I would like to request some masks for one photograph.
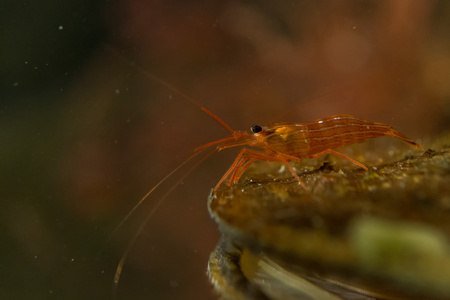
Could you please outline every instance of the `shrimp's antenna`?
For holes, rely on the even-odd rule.
[[[123,225],[134,213],[151,194],[162,184],[181,168],[201,153],[208,148],[204,148],[199,151],[196,151],[195,153],[185,160],[169,173],[163,178],[144,195],[134,206],[116,227],[111,234],[109,240],[112,238]],[[154,214],[153,213],[154,208],[150,213],[150,214]],[[178,181],[175,185],[175,187],[178,183]],[[159,205],[159,202],[156,204]]]
[[[233,134],[237,131],[234,130],[222,120],[216,115],[212,113],[212,112],[207,109],[203,107],[200,107],[201,109],[215,120],[226,129]]]
[[[183,99],[198,107],[207,114],[215,120],[222,126],[231,133],[235,132],[233,129],[217,116],[215,115],[191,97],[187,95],[165,81],[159,78],[147,70],[137,65],[132,61],[128,59],[116,49],[109,45],[105,43],[105,49],[112,53],[116,56],[120,58],[123,62],[130,66],[131,66],[152,80],[158,83],[177,94]]]
[[[150,219],[164,201],[183,180],[204,161],[213,154],[219,150],[215,149],[208,153],[198,161],[167,191],[155,204],[144,220],[140,225],[138,229],[131,239],[122,255],[118,265],[114,276],[113,295],[114,297],[116,295],[121,274],[122,274],[124,264],[130,251],[135,244],[138,238],[147,224]],[[191,160],[199,154],[203,152],[203,150],[194,154],[186,160],[180,165],[171,172],[147,193],[136,205],[127,215],[121,223],[122,225],[126,220],[147,197],[161,184],[181,167]]]
[[[150,196],[153,192],[165,182],[179,170],[212,146],[217,144],[229,142],[232,143],[228,147],[241,145],[246,143],[238,142],[240,143],[233,142],[240,138],[237,131],[234,130],[220,118],[204,107],[195,100],[145,69],[137,65],[132,61],[127,58],[115,48],[105,43],[105,49],[118,58],[128,66],[132,67],[151,80],[163,86],[181,97],[182,99],[199,108],[216,121],[224,128],[228,131],[233,134],[233,136],[217,140],[217,141],[208,143],[195,149],[193,154],[185,160],[163,178],[146,193],[134,206],[126,215],[123,219],[113,231],[110,236],[109,241],[123,225]],[[184,179],[204,161],[213,154],[222,149],[217,147],[197,160],[189,170],[179,178],[157,202],[153,206],[129,242],[118,263],[114,277],[113,294],[113,298],[116,298],[118,286],[125,262],[131,250],[147,224],[158,209],[167,198]]]

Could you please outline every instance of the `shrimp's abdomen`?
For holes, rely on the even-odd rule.
[[[372,122],[348,115],[335,115],[329,117],[310,122],[303,124],[308,128],[309,136],[309,149],[306,154],[308,158],[316,154],[326,150],[357,143],[365,142],[369,139],[384,136],[391,136],[402,140],[414,147],[421,147],[388,124]]]

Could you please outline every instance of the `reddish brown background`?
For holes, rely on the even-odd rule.
[[[45,298],[49,294],[61,296],[55,298],[109,298],[115,268],[122,253],[151,207],[176,182],[175,178],[167,181],[108,242],[108,237],[126,214],[151,187],[187,157],[195,147],[229,134],[196,106],[146,74],[152,74],[215,113],[233,128],[244,130],[253,124],[281,121],[303,122],[338,113],[353,114],[369,120],[389,123],[426,146],[430,139],[447,128],[449,115],[450,75],[449,26],[450,6],[447,1],[414,0],[380,1],[365,0],[317,1],[121,1],[117,0],[96,6],[94,16],[87,3],[82,15],[70,14],[82,29],[79,38],[88,35],[93,39],[86,48],[74,44],[64,49],[41,45],[45,57],[37,55],[33,66],[42,67],[54,57],[77,60],[68,72],[62,67],[54,77],[31,76],[32,68],[18,71],[16,77],[27,76],[28,83],[37,80],[40,85],[31,91],[10,79],[10,96],[34,99],[38,90],[42,105],[29,104],[5,111],[12,113],[3,122],[4,134],[12,138],[9,150],[5,171],[13,183],[3,197],[9,201],[4,207],[5,233],[14,258],[7,266],[16,279],[34,283],[28,285],[30,294]],[[214,298],[205,274],[208,257],[218,241],[217,227],[207,215],[206,198],[225,170],[236,152],[218,153],[196,170],[171,194],[145,227],[128,257],[117,292],[118,299],[203,299]],[[65,42],[74,38],[77,27],[67,25],[56,33],[55,29],[66,21],[58,20],[54,23],[55,36],[67,35]],[[18,64],[27,61],[34,49],[27,54],[14,52]],[[26,131],[36,124],[46,125],[30,134]],[[24,296],[20,292],[4,290],[6,296]],[[16,162],[21,170],[28,170],[25,184]],[[16,125],[24,123],[27,129],[20,131]],[[88,34],[101,27],[98,36]]]

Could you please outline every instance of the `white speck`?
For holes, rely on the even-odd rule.
[[[38,257],[39,256],[35,255],[34,258],[37,259]]]
[[[72,257],[71,262],[74,262],[76,260],[73,258]]]
[[[168,99],[169,98],[171,101],[172,99],[172,95],[169,95]]]
[[[115,89],[115,93],[118,94],[120,94],[120,90],[119,89]]]
[[[62,25],[61,24],[58,28],[59,31],[60,29],[60,31],[64,29]]]
[[[321,124],[324,122],[322,121],[317,122],[320,124]]]
[[[28,64],[28,61],[25,61],[24,64]]]
[[[353,26],[353,29],[356,29],[357,27],[358,26]]]
[[[16,87],[20,84],[18,82],[14,82],[13,85],[15,87]]]
[[[281,165],[280,169],[278,171],[279,174],[283,173],[285,170],[285,165],[283,165],[285,164]]]

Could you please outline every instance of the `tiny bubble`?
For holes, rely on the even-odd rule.
[[[14,82],[13,85],[15,87],[16,87],[20,84],[18,82]]]
[[[39,256],[35,255],[34,258],[37,259],[38,257]]]
[[[28,61],[23,62],[26,64],[28,64]]]
[[[61,24],[58,28],[60,31],[64,29],[62,25]]]
[[[115,93],[118,94],[120,94],[120,90],[119,89],[115,89]]]

